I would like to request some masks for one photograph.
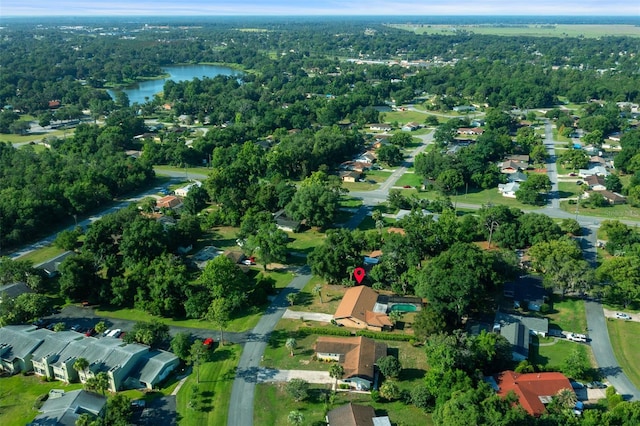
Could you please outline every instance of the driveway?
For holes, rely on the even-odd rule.
[[[311,312],[293,311],[287,309],[284,314],[282,318],[287,319],[301,319],[329,323],[333,319],[333,315],[329,314]]]
[[[610,341],[604,315],[603,309],[601,304],[593,301],[585,301],[587,321],[589,331],[590,343],[600,371],[606,378],[609,383],[615,387],[618,392],[626,399],[640,400],[640,391],[634,386],[620,367],[615,357]]]
[[[288,382],[292,379],[302,379],[314,384],[334,384],[335,379],[330,377],[329,372],[325,371],[303,370],[284,370],[260,368],[257,372],[257,382],[260,383]]]

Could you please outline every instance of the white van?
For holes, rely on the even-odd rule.
[[[573,333],[568,333],[567,335],[567,339],[572,341],[579,342],[587,342],[587,336],[583,334]]]
[[[113,337],[117,338],[117,336],[121,333],[121,329],[113,329],[108,335],[107,333],[107,337]]]

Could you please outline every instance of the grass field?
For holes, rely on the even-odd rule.
[[[0,141],[5,142],[16,143],[39,142],[43,139],[49,136],[54,136],[58,138],[64,138],[72,136],[74,133],[75,129],[70,129],[66,130],[55,130],[50,132],[44,133],[30,133],[25,135],[9,134],[0,134]]]
[[[62,389],[66,391],[81,389],[82,385],[78,383],[74,384],[67,384],[57,381],[48,382],[44,381],[38,376],[33,375],[29,376],[24,376],[19,374],[9,377],[4,377],[0,378],[0,423],[4,426],[23,426],[32,421],[37,414],[37,410],[34,405],[39,397],[46,394],[52,389]]]
[[[520,209],[533,210],[543,208],[539,206],[526,205],[513,198],[504,197],[499,193],[497,188],[493,188],[484,190],[470,189],[466,195],[463,189],[459,195],[454,195],[450,197],[451,201],[454,205],[457,203],[465,203],[477,205],[484,205],[489,204],[498,205],[496,204],[506,205],[510,207],[516,207]],[[417,197],[420,198],[435,199],[441,196],[437,191],[429,191],[427,192],[421,192],[417,193]],[[411,194],[407,193],[404,195],[408,196]],[[412,192],[414,191],[406,190]]]
[[[532,363],[555,369],[560,369],[565,361],[577,347],[582,352],[585,359],[585,364],[595,367],[591,348],[589,346],[561,339],[557,339],[556,343],[548,345],[553,342],[553,338],[540,338],[535,335],[531,342],[536,342],[541,344],[540,346],[530,345],[530,359]]]
[[[129,308],[115,309],[104,308],[95,310],[95,314],[103,317],[135,321],[149,321],[153,319],[157,320],[164,324],[171,326],[206,329],[210,330],[217,333],[218,329],[213,323],[204,320],[190,319],[173,319],[153,316],[142,310]],[[263,313],[261,309],[256,307],[249,312],[243,313],[243,316],[232,318],[224,331],[239,332],[251,330],[258,322]]]
[[[24,261],[31,261],[35,265],[45,262],[65,252],[65,250],[51,245],[33,251],[18,258],[19,260]]]
[[[637,338],[640,336],[640,323],[629,321],[625,321],[609,319],[606,321],[610,339],[614,353],[619,364],[627,376],[636,387],[640,387],[640,339]]]
[[[409,185],[413,187],[422,187],[423,178],[419,175],[415,173],[404,173],[398,180],[395,185],[398,186],[402,186]]]
[[[173,166],[163,165],[157,165],[153,167],[157,175],[163,175],[163,172],[180,172],[185,173],[185,178],[188,179],[188,173],[195,173],[199,174],[208,175],[211,171],[211,169],[204,167],[192,167],[186,168]]]
[[[636,208],[625,204],[623,205],[619,205],[596,208],[588,208],[580,206],[578,212],[579,216],[593,216],[604,217],[613,220],[626,219],[636,221],[640,220],[640,208]],[[576,206],[575,204],[571,204],[567,201],[562,201],[560,204],[561,209],[569,213],[575,214]]]
[[[581,192],[581,186],[576,184],[575,182],[558,182],[559,197],[562,198],[576,197]]]
[[[428,34],[453,35],[461,31],[465,31],[476,34],[487,35],[512,36],[557,37],[576,37],[595,38],[609,36],[621,36],[640,37],[640,28],[633,25],[595,25],[579,24],[573,25],[569,24],[547,25],[524,25],[512,26],[506,25],[502,26],[492,25],[432,25],[392,24],[393,27],[410,31],[420,34]]]
[[[396,121],[401,124],[405,124],[409,122],[416,122],[422,124],[426,120],[427,114],[415,111],[406,111],[400,111],[384,112],[384,118],[385,122],[391,123]]]
[[[235,375],[235,371],[241,352],[241,347],[236,345],[229,345],[216,348],[211,361],[203,364],[200,368],[200,384],[197,383],[197,375],[195,371],[189,376],[177,395],[177,408],[181,426],[220,425],[226,425],[232,386]],[[194,386],[197,386],[197,392],[194,394]]]

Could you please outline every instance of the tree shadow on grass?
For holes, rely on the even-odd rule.
[[[399,380],[403,381],[406,380],[423,379],[426,373],[426,370],[411,368],[403,368],[400,373],[399,376]]]

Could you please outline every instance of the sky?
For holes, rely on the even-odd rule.
[[[640,16],[640,1],[634,0],[455,0],[198,0],[0,0],[0,17],[5,16],[89,16],[140,15],[144,16],[227,15],[379,15],[514,15],[617,16]]]

